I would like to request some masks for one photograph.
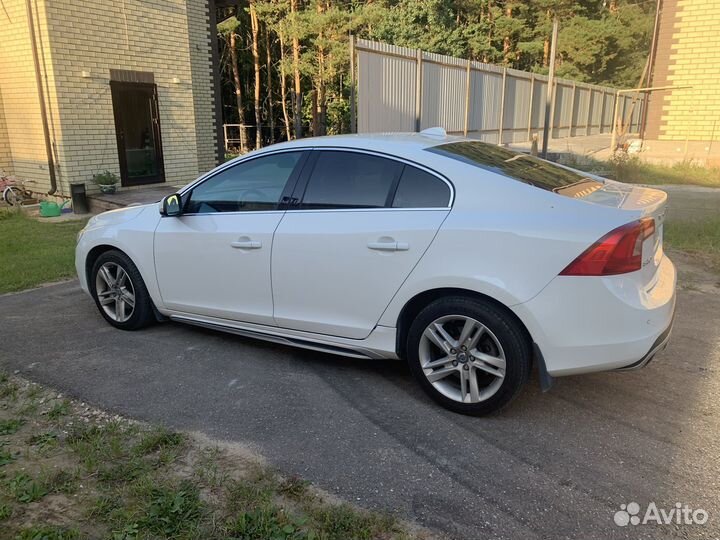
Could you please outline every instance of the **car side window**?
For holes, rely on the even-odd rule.
[[[273,210],[277,208],[281,195],[301,156],[302,152],[288,152],[264,156],[240,163],[222,171],[193,188],[185,207],[185,213],[210,213]]]
[[[449,206],[451,192],[446,182],[431,174],[410,165],[406,165],[401,175],[392,205],[395,208],[444,208]]]
[[[377,156],[360,153],[341,151],[320,151],[304,193],[301,208],[312,209],[345,208],[382,208],[387,205],[391,190],[402,170],[404,164]]]

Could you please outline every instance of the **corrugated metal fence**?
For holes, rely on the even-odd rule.
[[[537,132],[541,139],[544,122],[548,76],[365,40],[359,38],[354,45],[357,56],[358,73],[357,128],[360,133],[396,131],[415,131],[439,125],[452,133],[463,133],[491,143],[505,143],[527,141]],[[551,139],[611,132],[616,95],[616,89],[556,78],[555,98],[551,108],[552,128]],[[633,94],[620,95],[618,117],[624,120],[628,132],[637,132],[641,117],[643,101],[639,99],[632,106]]]

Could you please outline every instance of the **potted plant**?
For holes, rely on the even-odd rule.
[[[117,175],[107,170],[104,171],[104,172],[93,175],[93,182],[99,186],[101,193],[111,194],[115,193],[117,184],[119,183],[119,179]]]

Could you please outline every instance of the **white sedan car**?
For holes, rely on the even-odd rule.
[[[662,234],[667,197],[665,192],[606,180],[493,145],[444,135],[439,129],[417,134],[353,135],[300,140],[271,146],[223,164],[159,203],[107,212],[91,219],[80,235],[76,251],[77,272],[83,289],[93,297],[102,316],[116,328],[134,330],[167,319],[326,352],[357,357],[406,359],[422,388],[441,405],[458,412],[478,415],[497,410],[514,398],[536,365],[542,387],[547,390],[555,376],[642,367],[668,342],[674,313],[676,270],[663,251]]]

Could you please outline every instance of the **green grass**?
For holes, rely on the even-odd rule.
[[[57,420],[61,417],[69,413],[69,400],[64,400],[63,402],[57,403],[52,406],[48,412],[48,418],[52,420]]]
[[[691,160],[684,161],[668,166],[644,163],[636,156],[618,153],[608,161],[597,160],[588,156],[583,156],[574,154],[562,156],[559,162],[578,169],[623,182],[637,184],[660,185],[670,184],[693,185],[720,188],[720,167],[704,167]]]
[[[0,259],[2,263],[2,272],[0,272],[0,294],[29,288],[48,282],[70,277],[75,274],[74,263],[74,250],[78,231],[84,226],[85,221],[58,222],[59,223],[39,222],[15,211],[0,211]]]
[[[0,537],[27,540],[62,540],[80,538],[137,539],[286,540],[409,539],[415,537],[392,517],[326,501],[308,482],[296,476],[285,478],[242,450],[207,445],[188,435],[119,418],[110,421],[42,387],[0,372],[0,426],[4,430],[0,440]]]
[[[24,423],[23,419],[15,418],[0,420],[0,435],[10,435],[16,433]]]
[[[17,540],[75,540],[80,538],[79,532],[75,529],[67,529],[62,527],[48,526],[33,526],[33,527],[22,529],[16,537]]]
[[[720,273],[720,217],[695,221],[670,221],[665,224],[664,233],[664,241],[667,246],[692,254],[704,260],[714,270]]]
[[[46,486],[42,482],[23,472],[17,472],[14,476],[7,481],[7,490],[10,494],[16,500],[21,503],[30,503],[42,499],[48,492]]]

